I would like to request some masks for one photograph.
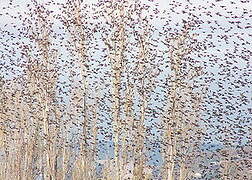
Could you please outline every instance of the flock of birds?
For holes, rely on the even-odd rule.
[[[229,178],[249,180],[252,178],[252,129],[251,98],[252,70],[252,1],[246,0],[177,0],[156,2],[152,0],[103,0],[97,1],[67,0],[63,2],[56,0],[32,0],[23,2],[15,0],[5,0],[0,3],[0,99],[0,128],[8,136],[9,146],[14,146],[16,141],[12,134],[25,132],[22,128],[31,131],[27,135],[34,136],[36,115],[40,121],[47,113],[48,130],[41,131],[41,136],[50,135],[50,128],[60,129],[52,138],[60,145],[61,139],[77,153],[81,151],[82,143],[95,159],[113,159],[115,148],[115,138],[118,138],[119,157],[127,156],[127,162],[134,161],[144,155],[145,162],[152,168],[152,179],[160,179],[165,176],[162,170],[164,163],[169,164],[171,146],[177,150],[173,158],[175,164],[183,161],[193,174],[188,173],[189,179],[216,179],[223,177],[223,173],[210,167],[208,163],[214,160],[225,163],[220,166],[219,170],[224,168]],[[27,122],[25,127],[19,124],[25,114]],[[174,176],[179,177],[177,166],[175,165]],[[115,130],[115,126],[120,126],[118,134]]]

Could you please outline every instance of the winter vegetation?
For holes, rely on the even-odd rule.
[[[231,1],[227,0],[223,2],[212,0],[199,4],[198,0],[177,1],[125,0],[66,0],[62,1],[56,0],[3,0],[0,4],[0,158],[0,180],[18,179],[55,180],[124,180],[128,179],[137,180],[216,180],[252,180],[251,109],[251,78],[252,36],[251,29],[252,5],[250,1]]]

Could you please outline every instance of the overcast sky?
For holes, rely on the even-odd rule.
[[[188,14],[182,11],[190,11],[204,22],[194,32],[199,34],[198,39],[209,43],[213,43],[216,47],[210,47],[204,52],[206,56],[214,53],[215,57],[205,57],[200,60],[205,66],[205,70],[210,74],[211,81],[207,82],[209,88],[208,97],[206,103],[209,112],[205,114],[205,118],[212,116],[210,121],[219,124],[218,119],[214,114],[228,112],[223,118],[225,122],[220,125],[229,128],[235,128],[239,130],[242,129],[248,132],[251,121],[249,110],[252,106],[251,99],[251,85],[252,77],[248,75],[251,71],[252,41],[252,1],[248,0],[189,0],[176,0],[172,3],[177,5],[172,7],[169,3],[173,2],[169,0],[154,0],[155,4],[159,4],[157,7],[160,12],[151,22],[159,31],[163,28],[168,16],[172,20],[167,28],[180,29],[182,19],[188,20]],[[9,51],[13,49],[19,53],[20,50],[10,44],[19,40],[15,38],[18,33],[17,28],[21,27],[22,21],[11,17],[9,15],[19,16],[19,12],[22,15],[28,11],[26,5],[31,1],[27,0],[13,0],[11,5],[9,5],[10,0],[1,0],[0,3],[0,58],[0,73],[5,74],[7,73],[12,76],[18,75],[17,71],[11,71],[7,68],[7,64],[17,61],[18,56],[11,56]],[[50,5],[47,9],[54,10],[53,14],[60,14],[61,12],[57,5]],[[212,134],[218,135],[219,132],[217,128],[212,128]],[[248,97],[248,102],[243,105],[242,96]],[[227,53],[235,54],[235,58],[228,57]],[[237,108],[233,110],[227,109],[229,105]],[[88,0],[88,4],[96,3],[96,1]],[[15,33],[13,38],[7,33],[7,32]],[[225,99],[232,99],[226,105]],[[225,98],[219,100],[219,97],[223,94]],[[63,2],[63,0],[56,0],[52,2]],[[227,42],[223,35],[228,35]],[[246,82],[244,86],[238,81]],[[161,16],[166,18],[162,20],[158,18]],[[222,88],[219,87],[220,83],[223,84]],[[247,56],[251,62],[245,59]],[[216,138],[210,140],[216,142]],[[46,3],[47,0],[40,1]],[[227,64],[232,62],[232,66]],[[158,46],[162,47],[161,42]],[[235,126],[237,125],[242,125],[242,127]],[[237,137],[242,135],[235,134]],[[97,42],[99,45],[103,42]],[[146,13],[148,17],[151,15]],[[178,27],[174,26],[178,23]],[[230,122],[234,122],[232,126]],[[147,0],[142,2],[147,3]],[[13,68],[18,70],[18,67]],[[90,22],[94,20],[90,19]],[[234,24],[229,22],[235,22]]]

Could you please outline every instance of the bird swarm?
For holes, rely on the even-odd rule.
[[[240,17],[227,8],[236,5],[235,1],[228,1],[227,5],[211,0],[198,6],[188,1],[183,2],[177,1],[167,2],[167,11],[154,1],[124,0],[102,0],[92,4],[91,1],[75,0],[56,1],[52,0],[31,0],[24,5],[12,0],[2,7],[0,17],[15,20],[0,27],[1,34],[0,53],[0,140],[0,179],[43,179],[47,180],[74,179],[79,180],[106,179],[121,180],[132,179],[136,180],[151,179],[179,180],[196,179],[243,179],[251,180],[251,138],[251,117],[247,116],[251,109],[244,110],[251,101],[248,97],[248,87],[252,82],[248,75],[252,50],[248,47],[251,42],[251,24],[244,22],[252,16],[251,9],[242,8]],[[208,145],[217,141],[224,146],[214,150]],[[229,26],[220,24],[218,20],[213,19],[217,16],[222,22],[228,22]],[[221,15],[223,9],[227,14]],[[237,4],[250,2],[241,1]],[[242,64],[237,62],[240,57]],[[224,30],[223,34],[217,31]],[[230,47],[229,51],[224,49]]]

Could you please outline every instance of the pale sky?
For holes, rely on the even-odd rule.
[[[190,0],[189,4],[187,0],[174,0],[179,6],[171,8],[169,4],[172,0],[153,0],[154,2],[159,3],[158,9],[161,13],[156,16],[159,17],[154,19],[150,22],[158,29],[161,30],[164,25],[167,18],[172,19],[167,28],[180,29],[181,19],[188,19],[188,15],[181,13],[195,7],[192,13],[198,16],[203,22],[196,31],[199,35],[198,39],[204,42],[205,38],[207,43],[213,43],[216,47],[214,48],[210,47],[205,51],[205,55],[212,54],[216,55],[215,60],[218,59],[217,63],[210,61],[210,58],[200,58],[206,67],[206,71],[211,74],[212,79],[208,84],[210,89],[207,104],[210,112],[205,116],[211,116],[213,112],[223,113],[225,110],[225,104],[218,104],[214,96],[221,92],[225,94],[230,93],[234,96],[227,96],[227,98],[233,98],[229,104],[231,106],[241,103],[240,94],[242,94],[249,99],[248,103],[239,105],[242,113],[237,112],[238,109],[232,110],[227,110],[230,114],[223,118],[228,118],[235,119],[235,117],[240,117],[243,124],[247,124],[243,128],[247,131],[249,131],[248,126],[251,122],[247,109],[252,107],[251,98],[251,85],[252,77],[245,76],[246,74],[251,73],[251,63],[249,64],[243,57],[248,57],[251,61],[252,51],[252,37],[252,27],[244,28],[252,24],[252,0],[218,0],[220,1],[212,0]],[[12,39],[6,31],[14,33],[14,38],[17,33],[17,28],[21,27],[22,21],[15,19],[9,17],[6,13],[16,16],[23,14],[29,10],[26,7],[28,0],[13,0],[13,4],[8,8],[3,8],[8,6],[9,0],[0,0],[0,7],[0,21],[0,57],[5,56],[5,58],[0,59],[0,73],[4,74],[8,72],[14,76],[18,74],[14,71],[10,72],[3,64],[6,63],[10,63],[18,61],[17,56],[11,56],[7,58],[8,50],[14,49],[17,47],[11,46],[11,42],[17,41],[17,39]],[[61,13],[57,5],[48,6],[49,10],[53,10],[55,15]],[[243,87],[236,80],[247,81],[247,84]],[[227,58],[227,53],[235,54],[235,58]],[[236,24],[230,24],[230,21],[239,22],[239,24],[242,28],[237,27]],[[231,126],[228,119],[223,125],[227,127]],[[223,82],[224,86],[222,89],[218,87],[219,82]],[[218,118],[212,118],[212,122],[218,123]],[[224,35],[229,35],[229,37],[226,44]],[[90,0],[85,2],[89,4],[97,2]],[[230,28],[230,27],[234,28],[227,33],[224,31]],[[160,16],[165,17],[164,21],[159,19]],[[232,66],[227,66],[228,61],[232,63]],[[217,130],[213,130],[213,134],[218,134]],[[61,0],[56,0],[52,2],[64,2]],[[174,27],[176,23],[180,23],[178,27]],[[157,59],[158,63],[163,61],[161,59]],[[235,87],[231,84],[236,84],[240,87]],[[213,38],[206,37],[211,34]],[[224,16],[232,16],[232,18],[228,18]],[[228,75],[226,71],[230,71],[230,75]],[[47,3],[47,0],[40,1]],[[151,14],[145,13],[148,17]],[[209,100],[212,96],[214,100]],[[19,52],[20,48],[15,50]],[[146,0],[141,2],[147,3]],[[211,16],[207,15],[208,11]],[[90,12],[94,12],[92,8]],[[92,18],[89,22],[93,22]],[[160,43],[159,47],[163,47]],[[238,51],[234,51],[236,47]],[[236,66],[239,70],[235,70]],[[4,46],[9,44],[9,47]],[[215,20],[218,24],[216,26]],[[241,122],[235,122],[239,124]]]

